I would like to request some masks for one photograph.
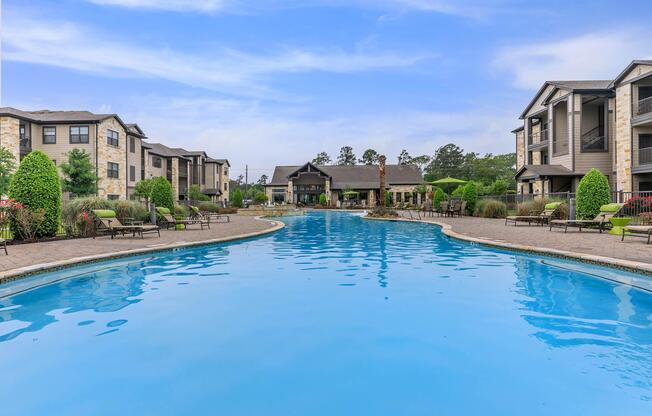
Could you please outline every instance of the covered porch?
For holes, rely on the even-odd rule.
[[[545,193],[574,192],[580,179],[583,175],[560,165],[525,165],[516,173],[516,180],[521,186],[522,193],[534,194],[535,193]]]

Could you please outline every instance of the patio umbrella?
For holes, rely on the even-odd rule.
[[[456,185],[463,185],[467,183],[468,182],[460,179],[449,177],[447,177],[431,182],[431,184],[440,186],[444,186],[448,187]]]

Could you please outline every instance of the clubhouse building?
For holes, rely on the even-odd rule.
[[[265,185],[266,193],[269,201],[279,204],[288,203],[311,205],[319,204],[319,198],[322,193],[326,195],[328,206],[340,206],[346,201],[355,201],[356,205],[369,206],[375,206],[380,197],[379,165],[315,165],[310,162],[303,165],[291,166],[276,166],[271,182]],[[414,192],[415,187],[423,183],[422,174],[418,167],[413,165],[386,165],[386,191],[390,193],[393,203],[405,203],[420,204],[422,197]]]

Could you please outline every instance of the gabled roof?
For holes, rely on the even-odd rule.
[[[511,131],[513,133],[518,133],[516,132],[520,131],[524,130],[524,126],[520,126]]]
[[[581,176],[581,173],[574,172],[567,168],[561,165],[524,165],[516,172],[515,178],[528,179],[533,179],[541,177],[556,176]]]
[[[652,65],[652,60],[633,60],[610,84],[609,86],[610,88],[614,88],[635,66],[640,65]]]
[[[185,149],[181,148],[173,148],[173,150],[174,150],[185,156],[203,156],[205,159],[207,156],[206,152],[202,151],[189,151]]]
[[[128,133],[139,137],[144,138],[146,137],[144,131],[135,123],[128,123],[130,124],[126,124]]]
[[[331,189],[344,189],[348,187],[355,189],[374,189],[379,188],[379,169],[378,165],[312,165],[331,178]],[[414,165],[386,165],[386,181],[388,185],[417,185],[422,183],[423,179],[420,171],[418,167]],[[276,166],[272,179],[266,186],[287,186],[289,176],[306,166],[305,164],[301,166]]]
[[[294,171],[289,173],[287,176],[287,178],[293,177],[298,175],[303,172],[316,172],[330,178],[332,176],[327,173],[321,168],[317,166],[310,162],[307,162],[307,163],[303,165]]]
[[[524,119],[528,112],[548,86],[552,86],[557,89],[561,89],[570,92],[607,92],[610,88],[609,86],[611,82],[610,80],[571,80],[567,81],[546,81],[528,104],[518,119]],[[546,100],[550,97],[548,96]]]
[[[187,159],[183,154],[174,148],[170,148],[160,143],[143,142],[144,147],[148,148],[150,153],[160,156],[167,157],[174,157],[178,158]]]
[[[98,123],[110,118],[115,118],[122,126],[125,130],[129,130],[127,126],[120,118],[117,114],[97,114],[86,111],[57,111],[47,110],[25,111],[10,107],[0,107],[0,116],[11,116],[27,120],[28,121],[42,124],[53,123],[51,124],[68,123]]]
[[[229,163],[228,159],[214,159],[218,162],[216,163],[225,164],[230,167],[230,163]]]

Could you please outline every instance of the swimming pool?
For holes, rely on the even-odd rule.
[[[369,221],[348,213],[316,212],[304,216],[282,218],[288,227],[271,235],[249,240],[102,263],[47,275],[70,278],[0,299],[0,413],[8,415],[37,414],[93,415],[103,414],[354,415],[552,415],[648,415],[652,413],[652,294],[579,272],[575,263],[490,249],[448,239],[434,226],[411,223]],[[579,269],[600,274],[600,267],[584,266]]]

